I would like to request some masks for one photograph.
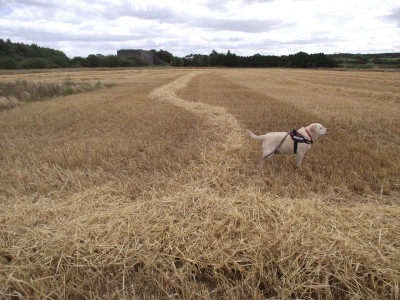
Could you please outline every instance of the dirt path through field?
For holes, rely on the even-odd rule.
[[[186,101],[180,98],[176,94],[177,91],[187,86],[190,80],[196,76],[205,73],[200,71],[195,71],[181,77],[176,80],[153,91],[150,95],[150,99],[169,103],[200,115],[205,118],[209,124],[216,128],[214,129],[226,138],[223,142],[225,149],[229,148],[231,150],[243,147],[244,141],[244,137],[243,130],[238,121],[234,116],[227,112],[225,108],[208,105],[204,103]]]

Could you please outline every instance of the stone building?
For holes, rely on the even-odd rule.
[[[117,57],[120,58],[136,57],[136,58],[140,59],[148,64],[154,65],[154,55],[152,51],[140,50],[141,49],[138,50],[118,50],[117,53]]]

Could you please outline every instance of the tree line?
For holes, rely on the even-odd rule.
[[[277,56],[256,54],[248,57],[244,56],[239,56],[229,51],[225,54],[216,52],[214,49],[210,55],[191,54],[183,58],[174,58],[171,65],[180,66],[193,66],[200,67],[204,66],[227,67],[279,67],[302,68],[323,68],[337,67],[338,65],[336,61],[323,53],[311,54],[301,52],[291,55]]]
[[[64,52],[39,46],[35,44],[28,45],[21,43],[13,43],[8,39],[5,41],[0,38],[0,69],[33,69],[56,68],[69,68],[92,67],[121,67],[144,66],[146,65],[142,60],[132,57],[123,60],[114,55],[105,56],[100,54],[96,55],[92,54],[86,57],[75,57],[71,59],[66,56]]]
[[[92,54],[86,57],[75,57],[70,59],[61,51],[43,47],[33,44],[29,45],[21,43],[14,43],[9,40],[0,39],[0,69],[32,69],[55,68],[106,67],[125,67],[146,66],[147,64],[138,58],[132,57],[122,59],[114,55],[110,55]],[[191,54],[184,57],[176,57],[167,51],[163,50],[153,50],[155,61],[159,65],[167,65],[181,67],[279,67],[304,68],[337,67],[338,64],[335,59],[323,53],[311,54],[300,52],[292,55],[276,56],[256,54],[248,57],[236,55],[230,51],[226,53],[219,53],[214,50],[208,55],[196,54]]]

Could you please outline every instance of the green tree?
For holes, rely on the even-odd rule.
[[[69,65],[69,61],[67,57],[57,56],[51,58],[51,63],[56,67],[67,68]]]
[[[152,50],[155,55],[160,59],[165,62],[169,64],[173,61],[174,56],[169,52],[161,49],[161,50],[158,51]]]
[[[236,54],[232,54],[230,50],[229,49],[225,57],[224,58],[224,66],[231,67],[237,67],[238,65],[238,58]]]
[[[33,57],[35,58],[30,58],[26,59],[21,62],[21,66],[25,69],[42,69],[46,67],[44,59],[37,57]]]
[[[117,56],[113,55],[109,55],[104,57],[101,59],[101,65],[104,67],[119,67],[120,65],[120,60]]]
[[[174,57],[171,63],[171,66],[179,67],[183,67],[184,65],[184,61],[183,59],[178,57]]]
[[[15,60],[13,58],[5,56],[1,57],[0,58],[0,69],[15,69],[17,68],[17,64]]]
[[[290,67],[301,68],[305,68],[309,67],[309,56],[307,53],[303,52],[298,52],[297,54],[293,55],[291,55],[291,60]]]
[[[74,57],[71,61],[70,63],[72,67],[78,68],[81,67],[87,67],[87,62],[86,58],[80,57]]]
[[[97,56],[92,54],[87,57],[87,66],[90,67],[100,67],[100,58]]]
[[[0,57],[2,56],[6,56],[7,54],[7,46],[6,41],[5,43],[3,39],[0,39]]]

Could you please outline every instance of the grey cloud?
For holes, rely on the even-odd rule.
[[[157,9],[145,10],[140,10],[136,11],[131,14],[128,15],[133,16],[143,19],[151,20],[155,19],[159,21],[167,21],[175,23],[179,19],[176,13],[170,9],[164,8],[158,9],[160,8],[155,8]]]
[[[248,4],[259,3],[264,3],[273,2],[276,0],[242,0],[243,2]]]
[[[105,17],[110,18],[117,18],[125,16],[128,17],[134,17],[139,19],[152,20],[162,22],[174,23],[178,23],[180,18],[172,9],[166,8],[162,8],[154,7],[147,9],[136,9],[132,8],[129,4],[123,4],[125,5],[117,6],[109,7],[104,14]]]
[[[327,37],[321,36],[320,37],[316,37],[309,39],[302,39],[292,40],[284,42],[283,43],[288,45],[292,44],[301,45],[320,44],[326,44],[339,42],[348,41],[345,39],[335,39]]]
[[[16,2],[14,1],[5,4],[5,14],[8,18],[13,12],[15,13],[19,12],[20,15],[22,9],[26,9],[28,11],[20,21],[30,21],[45,20],[50,21],[55,20],[56,13],[61,11],[73,13],[77,16],[83,12],[79,9],[68,7],[65,3],[56,1],[51,2],[42,0],[24,0]],[[73,18],[71,17],[73,23],[77,23],[77,17]]]
[[[236,41],[233,43],[229,41],[225,41],[220,44],[234,52],[237,51],[234,49],[241,49],[247,52],[246,55],[251,55],[251,51],[253,54],[260,53],[266,55],[282,55],[282,49],[298,49],[296,50],[290,50],[289,53],[294,53],[297,51],[304,51],[309,52],[310,46],[314,46],[320,49],[325,49],[325,47],[346,41],[342,39],[335,39],[322,36],[308,39],[299,39],[295,40],[293,39],[285,40],[265,38],[257,39],[257,41],[251,41],[251,50],[250,52],[248,46],[249,42],[244,40],[242,41]],[[324,52],[323,50],[319,52]]]
[[[384,18],[387,20],[392,21],[396,23],[397,27],[400,27],[400,7],[399,7],[392,10],[391,14],[385,16]]]
[[[28,6],[33,7],[42,7],[40,8],[47,7],[49,8],[61,6],[60,4],[63,2],[54,1],[38,0],[20,0],[18,1],[1,1],[0,3],[5,3],[8,5],[14,5],[12,4]]]
[[[14,28],[3,28],[0,24],[0,31],[6,33],[11,38],[16,38],[27,41],[32,40],[36,43],[45,42],[59,42],[63,41],[68,42],[86,42],[90,43],[113,42],[123,42],[127,40],[140,40],[151,36],[151,31],[132,34],[122,34],[124,35],[113,33],[96,33],[89,27],[80,27],[79,33],[65,32],[62,33],[35,29],[24,26],[18,26]]]
[[[280,28],[283,26],[291,26],[291,24],[286,23],[276,20],[256,20],[252,19],[238,20],[230,20],[208,19],[200,19],[192,21],[197,26],[204,28],[210,28],[218,30],[224,30],[240,32],[253,33],[259,33],[266,32]]]
[[[10,3],[9,2],[4,0],[0,0],[0,9],[6,7],[10,5]]]
[[[211,10],[216,11],[225,10],[229,3],[229,1],[228,0],[227,2],[221,1],[210,0],[205,3],[205,7],[206,7]]]
[[[228,20],[229,19],[201,18],[191,17],[184,15],[179,15],[171,9],[167,8],[157,8],[155,7],[147,9],[134,9],[128,5],[124,5],[110,10],[105,15],[112,18],[117,18],[123,16],[133,17],[139,19],[156,21],[160,23],[177,24],[186,24],[193,27],[220,30],[224,30],[251,33],[256,33],[267,32],[281,27],[282,26],[290,26],[291,24],[284,23],[277,20],[264,20],[246,19],[242,20],[238,19]]]
[[[227,10],[225,9],[229,8],[229,3],[233,1],[220,1],[210,0],[205,3],[205,5],[206,7],[211,10],[218,11]],[[241,2],[245,5],[250,5],[256,3],[266,3],[276,1],[274,0],[241,0]]]

